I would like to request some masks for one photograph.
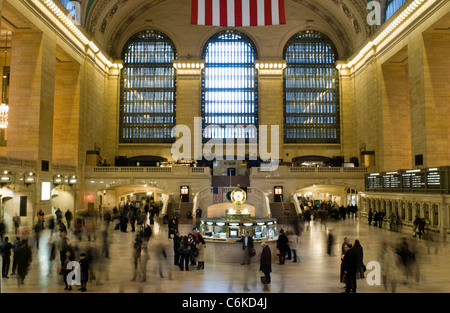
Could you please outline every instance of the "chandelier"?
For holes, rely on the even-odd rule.
[[[8,117],[9,105],[2,103],[0,106],[0,128],[7,128],[8,124]]]
[[[7,95],[7,91],[8,77],[4,70],[3,72],[2,91],[2,102],[0,106],[0,128],[4,129],[8,127],[8,117],[9,107],[7,98],[6,93]],[[6,33],[5,55],[5,65],[6,67],[7,57],[7,49],[8,37],[8,33]]]

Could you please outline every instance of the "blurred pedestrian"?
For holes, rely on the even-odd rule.
[[[3,242],[4,235],[6,234],[6,225],[3,219],[1,219],[0,222],[0,242]]]
[[[298,233],[295,231],[290,231],[288,235],[289,244],[290,252],[292,257],[292,261],[295,263],[297,262],[298,258],[297,252],[298,242]]]
[[[272,260],[271,252],[270,248],[267,244],[266,242],[262,242],[261,247],[262,245],[262,250],[260,258],[260,271],[264,273],[264,279],[263,277],[262,282],[264,285],[264,291],[268,291],[269,289],[268,285],[271,283],[271,278],[270,274],[272,270],[271,266]]]
[[[72,219],[73,221],[73,215],[69,208],[64,215],[67,223],[67,228],[71,229],[70,228],[70,226]]]
[[[83,292],[87,291],[87,285],[89,278],[89,262],[87,258],[85,253],[81,253],[80,258],[79,265],[80,263],[80,277],[81,287],[79,290]]]
[[[368,224],[370,225],[372,224],[373,216],[373,212],[371,208],[368,213]]]
[[[380,256],[381,264],[381,269],[382,283],[386,292],[390,286],[393,294],[396,292],[397,282],[398,284],[401,261],[398,255],[387,243],[383,243],[382,251]]]
[[[13,249],[13,260],[12,271],[11,275],[15,275],[17,267],[17,261],[16,254],[18,247],[19,249],[20,243],[20,237],[16,237],[15,244],[14,242]]]
[[[19,216],[16,213],[15,216],[13,218],[14,231],[15,235],[18,235],[19,230],[21,221]]]
[[[28,245],[28,240],[24,239],[23,239],[17,250],[16,254],[17,264],[17,278],[18,286],[22,285],[26,276],[28,272],[29,266],[32,261],[32,253],[30,248]]]
[[[2,261],[3,259],[2,266],[2,277],[5,278],[9,278],[8,274],[10,266],[11,260],[11,250],[13,249],[13,245],[9,242],[9,237],[5,236],[4,240],[0,247],[0,251],[2,255]]]
[[[140,263],[142,250],[142,245],[143,241],[141,236],[139,235],[137,235],[135,239],[135,241],[133,245],[133,256],[134,270],[133,279],[132,277],[131,281],[136,281],[138,278],[138,271]]]
[[[334,239],[333,230],[331,229],[330,228],[328,232],[327,243],[327,254],[330,256],[334,255],[333,254]]]
[[[35,234],[35,238],[36,248],[39,249],[39,245],[40,239],[43,229],[43,222],[39,222],[37,223],[36,223],[34,228]]]

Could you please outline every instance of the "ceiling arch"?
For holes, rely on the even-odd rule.
[[[211,26],[200,26],[190,25],[190,0],[84,0],[83,5],[85,19],[83,24],[88,33],[114,58],[119,58],[124,44],[134,33],[147,28],[155,28],[179,38],[171,38],[174,42],[186,40],[197,41],[196,32],[200,37],[204,37],[199,33],[212,33]],[[366,0],[285,0],[287,24],[282,26],[258,27],[243,28],[244,30],[255,34],[265,44],[276,40],[281,46],[280,34],[305,29],[316,29],[326,33],[334,41],[342,59],[347,58],[360,47],[375,30],[375,26],[369,26],[365,20],[368,13]],[[189,50],[181,51],[181,55],[197,55],[196,51]],[[276,51],[280,50],[280,46],[272,47]],[[279,35],[273,35],[278,31]]]

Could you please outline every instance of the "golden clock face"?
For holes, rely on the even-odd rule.
[[[238,190],[240,189],[233,191],[231,196],[234,203],[243,203],[245,201],[246,197],[245,192],[242,190]]]

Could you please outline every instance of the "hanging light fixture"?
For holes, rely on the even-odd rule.
[[[8,116],[9,108],[7,96],[7,91],[8,77],[7,73],[3,70],[2,85],[2,102],[0,106],[0,128],[7,128],[8,124]],[[7,59],[7,52],[8,36],[8,32],[6,32],[5,54],[5,58],[4,67],[6,67]]]

